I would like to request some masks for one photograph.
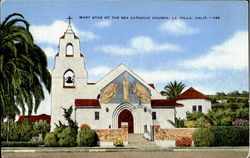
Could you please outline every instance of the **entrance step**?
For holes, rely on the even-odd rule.
[[[154,147],[156,146],[154,142],[155,141],[150,141],[146,139],[145,139],[143,134],[129,134],[128,137],[128,146],[139,147]]]

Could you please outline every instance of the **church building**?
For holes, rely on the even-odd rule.
[[[85,58],[80,49],[80,39],[76,36],[69,22],[68,27],[64,35],[59,38],[59,53],[56,54],[55,59],[55,65],[52,71],[51,110],[51,123],[52,131],[59,120],[66,124],[66,122],[63,117],[63,108],[68,108],[73,105],[73,109],[72,119],[76,121],[80,127],[81,124],[87,124],[93,129],[116,129],[120,128],[122,122],[128,122],[128,133],[142,134],[146,131],[150,131],[150,126],[159,125],[163,128],[174,128],[169,122],[168,120],[174,121],[174,117],[181,118],[186,118],[186,111],[192,112],[197,111],[205,113],[211,108],[211,100],[206,96],[193,88],[190,88],[179,96],[173,101],[167,100],[166,96],[162,96],[154,87],[154,85],[146,82],[134,72],[122,64],[115,68],[102,79],[95,83],[88,83],[88,74],[85,65]]]

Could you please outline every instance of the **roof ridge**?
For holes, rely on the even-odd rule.
[[[206,99],[210,100],[210,98],[197,90],[192,87],[191,87],[184,92],[175,98],[175,100],[190,99]]]

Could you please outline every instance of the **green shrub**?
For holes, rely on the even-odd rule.
[[[185,127],[184,122],[185,124],[185,120],[180,118],[176,118],[175,116],[175,121],[168,120],[168,122],[174,126],[176,128],[184,128]]]
[[[42,141],[24,141],[26,142],[18,141],[10,141],[8,142],[0,142],[2,143],[1,146],[4,147],[36,147],[40,145],[42,145],[45,143]]]
[[[249,108],[240,108],[236,110],[236,118],[249,119]]]
[[[47,133],[45,136],[44,140],[44,144],[47,146],[58,146],[58,142],[56,134],[55,135],[52,131],[52,133]]]
[[[203,146],[211,146],[213,145],[215,140],[214,139],[214,133],[209,129],[211,128],[201,128],[197,130],[193,133],[192,138],[194,142],[194,145],[198,147]]]
[[[185,121],[184,125],[186,126],[184,127],[191,128],[195,128],[195,121]]]
[[[123,147],[124,145],[122,140],[114,140],[113,143],[114,146],[117,147]]]
[[[29,119],[25,119],[24,121],[20,123],[18,131],[19,131],[20,137],[20,141],[28,141],[32,138],[33,134],[33,125],[27,120]]]
[[[186,116],[187,120],[191,121],[189,120],[195,121],[200,118],[203,117],[205,117],[205,114],[201,112],[197,112],[189,113],[191,112],[186,112]]]
[[[38,135],[38,134],[42,134],[42,139],[44,139],[44,138],[47,132],[48,134],[50,130],[50,123],[49,125],[46,121],[40,120],[36,122],[35,121],[34,127],[33,125],[35,133]]]
[[[19,141],[20,139],[19,125],[15,122],[10,122],[9,125],[9,131],[8,138],[9,136],[9,141]],[[7,139],[7,132],[8,124],[9,123],[5,122],[1,124],[1,140],[6,141]]]
[[[195,121],[195,127],[205,127],[208,122],[203,116],[199,118]]]
[[[77,144],[78,146],[82,146],[86,147],[95,146],[97,143],[97,136],[95,131],[89,128],[85,128],[85,129],[80,130],[77,135]]]
[[[54,129],[53,132],[55,135],[59,137],[59,134],[67,127],[58,127]]]
[[[15,122],[11,122],[10,125],[9,136],[9,140],[12,141],[19,141],[20,139],[19,127],[21,127]]]
[[[76,138],[75,129],[68,127],[66,127],[59,135],[59,146],[76,146]]]
[[[249,127],[247,126],[219,126],[215,127],[211,127],[211,131],[214,133],[214,137],[216,141],[214,142],[213,146],[247,146],[249,143]]]
[[[7,124],[8,123],[5,122],[1,123],[1,139],[2,141],[6,141],[7,137]]]
[[[249,143],[249,127],[247,126],[212,126],[214,127],[206,128],[201,128],[195,131],[193,135],[193,139],[195,146],[247,146]]]
[[[223,126],[227,125],[228,126],[232,124],[232,122],[236,117],[235,112],[231,111],[233,110],[228,109],[226,110],[211,111],[210,109],[207,115],[207,119],[208,119],[210,124],[216,126]]]
[[[221,120],[220,125],[223,126],[230,126],[231,125],[233,120],[232,117],[228,116],[226,116],[222,118],[221,118],[220,122]]]

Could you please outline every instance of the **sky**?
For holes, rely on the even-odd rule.
[[[105,75],[122,63],[137,74],[148,83],[154,83],[156,88],[159,92],[164,89],[164,86],[173,81],[183,82],[186,86],[185,90],[191,86],[205,94],[214,94],[217,92],[226,92],[248,90],[248,35],[247,2],[243,1],[129,1],[54,1],[36,0],[23,1],[6,0],[1,3],[1,21],[10,14],[16,12],[22,14],[31,25],[30,30],[37,44],[45,51],[48,58],[48,68],[51,72],[54,66],[54,57],[58,50],[59,39],[67,29],[68,21],[67,16],[74,17],[71,21],[74,31],[80,39],[81,45],[81,52],[84,54],[85,66],[88,72],[88,82],[96,82],[103,78]],[[46,91],[46,98],[41,104],[37,114],[44,113],[50,114],[50,96]]]

